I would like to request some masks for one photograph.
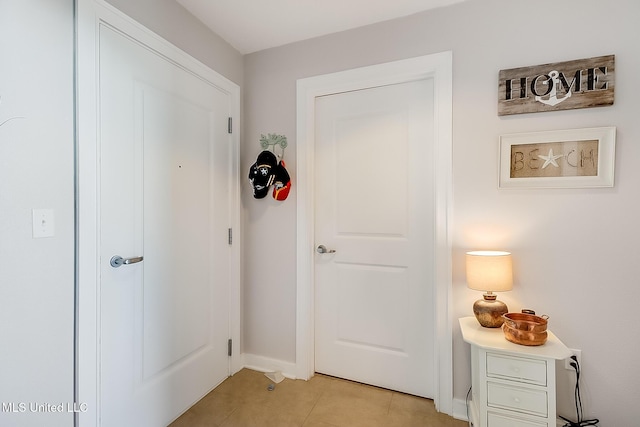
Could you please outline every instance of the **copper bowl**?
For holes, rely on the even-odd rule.
[[[502,316],[504,317],[503,331],[506,339],[511,342],[522,345],[531,346],[536,346],[544,344],[547,339],[547,330],[548,316],[538,316],[528,313],[508,313]]]
[[[507,313],[503,315],[504,324],[508,324],[510,328],[518,330],[534,332],[542,332],[546,331],[548,322],[548,316],[536,316],[535,314],[525,313]]]
[[[506,339],[511,342],[522,345],[529,346],[537,346],[542,345],[546,342],[547,338],[547,331],[539,332],[533,332],[515,329],[511,328],[505,323],[503,326],[503,331]]]

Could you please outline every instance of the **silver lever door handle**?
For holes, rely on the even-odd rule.
[[[123,265],[135,264],[136,263],[143,261],[143,256],[130,258],[125,259],[120,256],[117,255],[112,257],[110,261],[110,265],[114,268],[117,268]]]
[[[335,253],[337,251],[333,249],[328,249],[323,245],[319,245],[316,250],[319,254],[331,253]]]

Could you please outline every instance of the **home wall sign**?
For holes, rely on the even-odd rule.
[[[607,55],[598,57],[503,70],[499,71],[498,110],[498,116],[526,113],[585,108],[613,105],[614,101],[615,71],[615,55]]]

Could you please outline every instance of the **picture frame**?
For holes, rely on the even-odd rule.
[[[594,188],[614,186],[615,150],[616,127],[589,128],[510,134],[500,136],[499,145],[499,188]]]

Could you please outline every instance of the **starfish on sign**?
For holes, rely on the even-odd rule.
[[[556,167],[560,167],[559,166],[556,161],[558,159],[564,156],[562,155],[554,155],[553,153],[553,149],[550,149],[547,156],[539,155],[538,156],[540,159],[545,160],[544,165],[543,163],[542,169],[546,168],[549,164],[551,164]]]

